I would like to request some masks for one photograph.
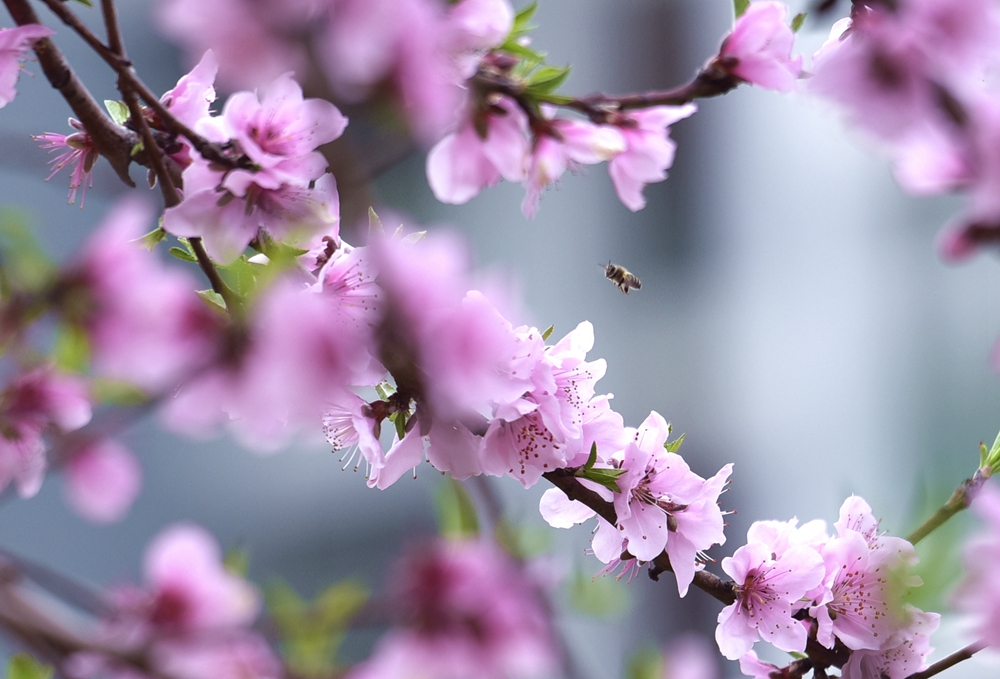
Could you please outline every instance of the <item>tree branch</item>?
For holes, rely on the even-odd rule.
[[[980,641],[969,645],[962,649],[931,665],[925,670],[910,675],[905,679],[927,679],[965,660],[969,659],[976,653],[982,650],[988,646],[985,642]]]

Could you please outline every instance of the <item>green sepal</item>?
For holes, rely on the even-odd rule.
[[[144,144],[142,140],[139,140],[131,147],[130,152],[130,157],[135,157],[144,150]]]
[[[144,248],[149,251],[153,251],[157,245],[165,239],[168,233],[159,225],[157,228],[134,241],[138,243]]]
[[[100,378],[95,378],[91,383],[91,391],[95,399],[101,403],[106,404],[126,407],[140,405],[148,402],[149,398],[148,394],[138,387],[127,382]]]
[[[479,536],[479,524],[477,511],[470,495],[462,485],[453,479],[447,478],[438,488],[435,494],[435,506],[437,513],[440,534],[446,538],[455,539],[461,539]]]
[[[735,16],[737,19],[745,13],[749,6],[751,0],[734,0],[734,4]]]
[[[791,23],[791,27],[792,31],[797,33],[802,27],[807,16],[807,13],[803,12],[803,13],[796,14]]]
[[[10,658],[7,666],[6,679],[50,679],[54,673],[54,667],[41,663],[28,653],[17,653]]]
[[[676,440],[670,441],[665,442],[664,446],[667,452],[672,453],[676,453],[679,449],[683,442],[685,438],[685,434],[681,434]]]
[[[551,325],[543,331],[541,335],[542,341],[547,341],[554,331],[554,325]]]
[[[372,235],[384,236],[384,229],[381,221],[374,209],[370,207],[369,210],[369,240]]]
[[[250,558],[249,550],[242,547],[229,548],[225,554],[223,560],[223,565],[226,571],[241,578],[246,578],[249,572]]]
[[[183,261],[198,263],[197,257],[186,250],[175,246],[168,249],[169,254]]]
[[[73,373],[86,373],[90,360],[90,351],[89,340],[83,328],[75,324],[67,323],[62,323],[57,328],[53,352],[53,357],[56,367],[63,371]]]
[[[406,426],[407,418],[405,413],[400,411],[396,411],[387,419],[395,425],[397,437],[401,440],[406,436]]]
[[[633,655],[629,660],[626,672],[626,679],[659,679],[664,676],[664,669],[665,661],[662,653],[657,650],[648,648],[640,650]]]

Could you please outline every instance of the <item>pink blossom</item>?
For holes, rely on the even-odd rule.
[[[474,676],[489,679],[521,678],[547,676],[556,669],[556,656],[546,615],[533,586],[508,556],[490,542],[470,541],[440,541],[413,553],[400,565],[395,579],[398,625],[381,639],[369,659],[351,671],[351,679],[392,676],[397,677],[430,676],[451,679]]]
[[[791,58],[791,51],[795,36],[788,23],[788,8],[784,3],[763,1],[750,3],[746,10],[737,20],[732,32],[723,43],[720,53],[720,61],[726,70],[741,79],[752,84],[781,92],[792,92],[802,69],[802,57]]]
[[[771,679],[776,673],[779,677],[782,669],[777,666],[760,660],[755,652],[751,650],[739,658],[740,670],[744,675],[754,677],[754,679]]]
[[[525,179],[526,162],[529,152],[527,117],[516,104],[505,98],[481,114],[482,125],[485,135],[481,137],[472,120],[468,120],[457,132],[447,135],[432,148],[427,159],[426,173],[431,188],[438,200],[451,204],[464,204],[477,195],[484,187],[493,186],[502,178],[514,183]],[[467,0],[459,8],[471,1]]]
[[[664,654],[664,670],[660,679],[713,679],[719,676],[715,652],[703,637],[692,633],[688,633],[671,642]]]
[[[220,66],[219,79],[229,89],[252,88],[263,84],[290,70],[305,74],[308,61],[303,46],[287,39],[274,25],[281,19],[296,19],[306,25],[311,16],[297,8],[304,3],[287,1],[269,11],[255,11],[256,5],[251,5],[243,0],[166,0],[156,5],[158,26],[167,35],[185,46],[190,64],[210,49],[217,55]]]
[[[77,191],[81,191],[81,209],[84,202],[86,189],[93,185],[92,168],[100,156],[93,144],[92,140],[79,121],[69,118],[69,124],[80,131],[69,135],[54,133],[45,133],[31,137],[50,153],[57,152],[59,153],[48,162],[52,169],[45,181],[48,181],[65,167],[71,166],[68,200],[70,204],[74,204]]]
[[[551,121],[552,132],[537,137],[530,157],[525,185],[526,195],[522,203],[522,212],[531,219],[536,212],[542,191],[557,181],[567,169],[573,170],[579,164],[593,164],[610,160],[625,151],[628,147],[623,131],[611,126],[597,125],[581,120],[556,119]]]
[[[625,143],[624,149],[610,158],[608,169],[618,197],[626,207],[633,211],[641,210],[647,204],[642,192],[647,184],[663,181],[667,178],[667,169],[673,164],[677,144],[669,137],[669,126],[693,114],[698,109],[694,103],[681,106],[661,106],[630,113],[627,124],[623,124],[620,129]]]
[[[192,128],[197,127],[201,120],[210,116],[210,105],[217,99],[214,84],[219,67],[215,54],[212,50],[208,50],[190,72],[183,76],[175,87],[162,95],[161,101],[177,119]]]
[[[737,583],[737,601],[720,611],[716,639],[722,654],[729,659],[737,659],[746,655],[759,638],[765,639],[780,649],[791,652],[804,650],[807,638],[806,628],[791,615],[802,606],[799,599],[822,581],[825,572],[822,559],[816,551],[808,547],[791,547],[775,559],[766,544],[751,542],[737,550],[733,556],[722,559],[723,570]]]
[[[219,321],[195,294],[198,285],[186,271],[166,266],[136,241],[153,224],[151,206],[139,200],[126,200],[117,205],[85,246],[82,258],[67,278],[69,285],[83,293],[84,297],[68,295],[61,310],[68,320],[81,324],[89,332],[94,370],[103,376],[127,381],[154,391],[171,387],[188,371],[205,363],[214,353]]]
[[[222,562],[222,553],[216,540],[204,528],[191,524],[176,524],[160,532],[145,551],[144,571],[151,598],[147,623],[154,629],[176,634],[210,631],[249,625],[259,613],[261,604],[260,595],[252,585],[225,569]]]
[[[972,509],[983,525],[968,541],[964,550],[965,576],[954,595],[955,608],[970,617],[977,636],[993,647],[1000,645],[1000,573],[996,566],[1000,561],[1000,494],[994,482],[984,485],[972,504]]]
[[[4,107],[14,99],[16,95],[15,85],[20,74],[21,64],[36,40],[55,34],[53,30],[40,24],[29,24],[14,28],[6,29],[0,29],[0,108]]]
[[[229,634],[179,640],[167,640],[156,643],[151,650],[152,662],[162,674],[179,679],[280,679],[286,675],[282,665],[265,639],[259,635],[251,632],[239,632]]]
[[[94,523],[111,523],[119,521],[126,515],[138,495],[142,485],[142,472],[136,457],[122,445],[113,441],[102,441],[77,450],[64,464],[65,483],[64,490],[67,503],[81,516]]]
[[[930,647],[930,635],[937,629],[940,619],[940,614],[917,611],[908,631],[904,636],[894,638],[880,650],[855,650],[841,670],[841,679],[867,679],[874,677],[893,679],[904,679],[927,668],[926,659],[934,649]]]

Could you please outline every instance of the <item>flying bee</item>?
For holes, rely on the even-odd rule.
[[[604,269],[605,277],[613,282],[615,286],[627,295],[630,289],[641,289],[641,281],[633,274],[623,267],[610,262],[606,265],[601,265]]]

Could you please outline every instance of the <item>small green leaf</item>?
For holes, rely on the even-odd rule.
[[[139,405],[147,402],[150,398],[143,390],[127,382],[100,378],[95,378],[91,384],[91,391],[95,398],[101,403],[125,407]]]
[[[592,445],[588,459],[584,466],[585,471],[592,469],[597,460],[598,454],[596,440]]]
[[[578,569],[569,581],[569,602],[577,610],[587,615],[603,617],[621,614],[628,608],[628,592],[623,583],[612,578],[593,578]]]
[[[407,419],[406,414],[400,411],[398,411],[390,415],[388,419],[395,425],[397,437],[401,440],[406,436],[406,423]]]
[[[91,0],[75,0],[76,2],[89,8],[93,7]]]
[[[88,369],[90,356],[89,340],[85,331],[81,327],[74,324],[64,323],[57,328],[53,354],[53,358],[57,367],[63,371],[75,373],[84,373]]]
[[[804,653],[792,651],[793,652],[789,652],[789,655],[797,660],[800,660],[808,658],[808,655]]]
[[[141,237],[135,241],[147,250],[153,251],[157,245],[165,239],[168,233],[161,227],[157,227],[157,228]]]
[[[595,482],[617,493],[621,492],[620,488],[617,483],[617,478],[625,473],[626,469],[595,468],[583,469],[577,472],[576,476]]]
[[[531,68],[543,62],[545,55],[528,47],[515,40],[507,40],[499,49],[499,50],[518,57],[526,61]]]
[[[256,290],[259,271],[248,260],[247,256],[243,255],[230,264],[225,266],[217,265],[220,275],[229,287],[242,297],[250,295]],[[284,264],[290,264],[295,258],[286,251],[268,251],[268,257],[271,263],[276,265],[280,269],[284,269]]]
[[[104,100],[105,107],[113,121],[120,126],[122,126],[127,122],[130,117],[130,112],[126,104],[122,101],[110,100]]]
[[[458,539],[477,536],[479,532],[479,526],[478,517],[474,503],[465,488],[455,480],[448,478],[438,488],[435,494],[435,504],[437,511],[439,527],[439,533],[448,538]]]
[[[144,150],[144,143],[140,140],[133,145],[130,150],[130,156],[135,157]]]
[[[8,679],[50,679],[54,673],[53,667],[39,662],[32,656],[26,653],[17,653],[11,657],[8,663],[6,677]]]
[[[175,246],[168,249],[168,252],[173,256],[183,261],[192,262],[198,262],[197,257],[184,249]]]
[[[793,19],[791,23],[791,27],[792,31],[797,33],[802,27],[807,16],[807,13],[798,13]]]
[[[555,105],[563,105],[571,103],[575,100],[574,97],[552,93],[537,97],[539,100],[543,102]]]
[[[396,392],[395,386],[386,381],[384,381],[374,386],[377,393],[382,400],[386,400]]]
[[[674,453],[678,451],[682,444],[685,438],[685,434],[683,434],[674,440],[666,442],[664,446],[667,452]]]
[[[235,547],[230,549],[224,554],[223,565],[228,572],[241,578],[246,578],[249,571],[250,557],[250,552],[245,548],[239,547]]]
[[[558,89],[566,80],[570,72],[570,67],[543,66],[531,74],[526,80],[526,90],[529,94],[536,95],[546,95],[551,93]]]
[[[197,291],[196,293],[212,310],[225,312],[227,309],[224,298],[218,293],[210,289]]]
[[[543,331],[541,336],[543,341],[547,341],[554,331],[554,325],[550,325],[545,331]]]
[[[647,648],[637,651],[629,660],[626,675],[626,679],[659,679],[665,675],[664,670],[664,658],[661,652],[657,650]]]
[[[538,8],[538,2],[536,1],[530,3],[522,8],[516,13],[514,21],[514,31],[523,30],[533,18]]]
[[[734,4],[735,16],[737,19],[745,13],[749,6],[751,0],[734,0]]]

